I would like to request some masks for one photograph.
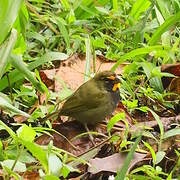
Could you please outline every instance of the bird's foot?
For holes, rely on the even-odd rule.
[[[89,133],[90,131],[87,125],[88,124],[84,124],[84,126],[87,132],[88,132],[89,138],[93,145],[95,146],[94,137],[93,138],[92,134]]]

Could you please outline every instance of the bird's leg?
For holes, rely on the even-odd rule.
[[[91,136],[93,135],[89,133],[90,131],[87,125],[87,123],[85,123],[84,126],[87,132],[88,132],[89,138],[93,145],[95,145],[93,136]]]

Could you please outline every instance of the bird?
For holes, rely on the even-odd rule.
[[[68,116],[85,125],[95,125],[98,123],[103,121],[107,116],[111,115],[117,106],[120,99],[120,91],[119,93],[120,80],[116,74],[115,72],[107,71],[103,71],[101,72],[96,74],[94,77],[83,84],[65,101],[60,110],[58,114],[59,118],[61,116]]]

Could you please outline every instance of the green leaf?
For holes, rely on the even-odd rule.
[[[143,13],[144,12],[148,9],[151,4],[151,2],[147,0],[136,0],[135,3],[134,3],[130,13],[130,17],[131,16],[136,20],[138,20],[142,12]]]
[[[17,31],[14,29],[12,29],[10,37],[4,42],[0,48],[0,80],[1,78],[4,73],[6,67],[8,63],[8,58],[15,44],[17,37]]]
[[[60,179],[56,176],[52,175],[45,175],[47,176],[43,176],[43,180],[58,180]]]
[[[164,136],[164,127],[159,117],[154,111],[149,108],[148,107],[149,111],[150,111],[157,122],[160,130],[160,136],[159,145],[159,149],[161,149],[162,140]]]
[[[36,58],[33,62],[29,63],[27,67],[30,70],[32,70],[36,68],[41,65],[42,65],[51,61],[58,60],[64,60],[68,58],[69,56],[63,53],[57,52],[47,52],[46,54],[41,57]],[[21,73],[20,74],[18,70],[14,70],[8,74],[10,81],[11,79],[10,83],[12,84],[20,80],[24,79],[24,75],[23,77]],[[3,77],[0,81],[0,91],[1,91],[7,87],[8,87],[8,81],[7,77]]]
[[[164,133],[163,139],[166,139],[173,136],[180,135],[180,128],[176,128],[172,129]]]
[[[167,154],[163,151],[158,151],[156,154],[156,159],[155,164],[157,164],[161,162],[165,156]]]
[[[26,170],[26,165],[24,163],[17,161],[13,170],[19,172],[25,172]],[[15,160],[13,160],[7,159],[9,160],[5,160],[1,162],[1,165],[4,166],[8,167],[10,169],[13,167]]]
[[[13,112],[17,114],[19,114],[25,117],[28,117],[29,119],[30,115],[16,108],[16,107],[9,103],[9,101],[6,101],[8,100],[0,96],[0,107],[5,109],[6,110],[12,111]]]
[[[44,91],[43,87],[42,87],[40,82],[37,81],[32,73],[27,67],[25,63],[23,62],[22,57],[23,56],[17,55],[11,55],[11,57],[10,61],[13,66],[20,72],[22,76],[26,77],[36,88],[37,89],[41,92],[45,92]]]
[[[169,6],[171,6],[170,1],[158,0],[156,1],[157,5],[157,6],[162,15],[164,19],[166,19],[171,15]]]
[[[144,55],[154,51],[162,50],[166,49],[170,49],[168,47],[160,46],[162,45],[159,45],[155,46],[151,46],[143,48],[139,48],[131,51],[121,56],[116,63],[111,69],[113,71],[115,71],[121,63],[125,61],[126,60],[131,59],[135,57],[140,55]]]
[[[9,134],[16,142],[17,138],[17,137],[14,131],[10,128],[3,122],[0,120],[0,127],[1,129],[5,129]]]
[[[148,43],[149,45],[153,45],[157,43],[157,42],[161,37],[161,35],[165,32],[177,22],[180,20],[180,10],[178,13],[168,18],[158,29],[154,32],[152,37]]]
[[[144,145],[150,150],[152,157],[154,165],[156,162],[156,155],[154,150],[148,143],[143,141]]]
[[[109,134],[112,128],[118,121],[123,120],[124,120],[125,116],[125,113],[123,112],[121,113],[119,113],[112,117],[109,121],[107,125],[107,131]]]
[[[17,131],[17,133],[18,137],[25,141],[33,142],[35,138],[36,134],[36,133],[33,128],[28,126],[25,124],[23,124]]]
[[[122,167],[117,173],[117,177],[116,175],[115,180],[124,180],[126,176],[127,170],[128,172],[128,167],[130,163],[133,158],[133,156],[137,146],[141,139],[142,135],[140,135],[136,140],[130,151],[127,156],[123,166]]]
[[[32,155],[38,159],[44,168],[45,171],[48,172],[48,164],[47,155],[45,151],[38,145],[34,143],[29,141],[21,140],[22,144],[32,153]]]
[[[3,1],[5,0],[0,0],[0,13],[1,11],[0,16],[0,46],[2,42],[3,42],[10,31],[14,22],[15,22],[19,10],[23,1],[24,0],[9,0]]]
[[[65,41],[67,48],[68,49],[70,49],[70,43],[69,34],[67,29],[64,23],[64,19],[60,18],[61,17],[56,17],[55,20],[62,35]]]
[[[62,163],[60,159],[54,154],[50,153],[49,157],[48,158],[49,172],[50,170],[51,174],[58,176],[60,176],[61,171],[62,167]]]
[[[69,10],[70,9],[70,5],[68,1],[69,0],[61,0],[61,2],[63,6],[65,9],[65,10]]]
[[[85,37],[86,52],[86,58],[85,73],[84,80],[85,82],[88,81],[89,77],[88,75],[90,75],[90,71],[91,57],[91,43],[90,38],[88,35],[86,39]]]

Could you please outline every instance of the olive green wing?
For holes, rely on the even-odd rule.
[[[88,109],[92,109],[96,108],[102,104],[100,103],[106,103],[107,99],[106,100],[106,95],[107,91],[101,91],[96,85],[95,87],[94,83],[87,84],[88,83],[84,84],[71,96],[67,100],[64,104],[61,110],[61,114],[64,115],[70,115],[74,113],[82,112],[83,111],[87,111]]]

